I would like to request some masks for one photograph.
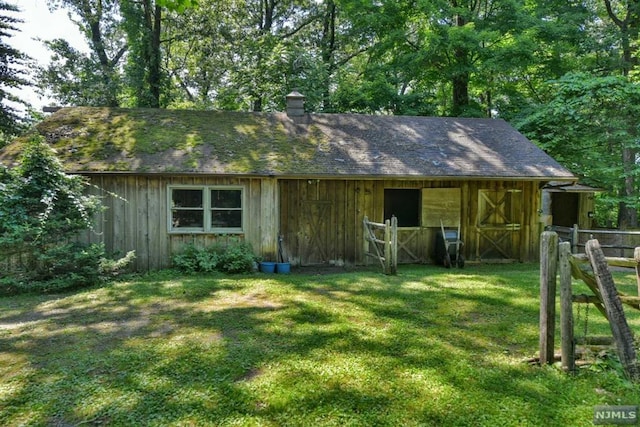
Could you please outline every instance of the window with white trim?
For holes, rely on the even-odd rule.
[[[169,215],[169,231],[188,233],[192,232],[219,233],[242,233],[244,228],[244,188],[237,186],[170,186],[168,193],[170,210]]]

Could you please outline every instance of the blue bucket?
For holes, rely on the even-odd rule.
[[[275,273],[275,269],[276,263],[274,262],[261,262],[260,265],[260,270],[264,273]]]
[[[277,263],[276,267],[277,273],[282,274],[289,274],[290,272],[290,263],[288,262],[284,262],[282,263]]]

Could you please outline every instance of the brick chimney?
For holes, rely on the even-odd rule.
[[[295,90],[294,90],[286,96],[286,112],[288,116],[293,117],[299,117],[305,115],[304,106],[305,96]]]

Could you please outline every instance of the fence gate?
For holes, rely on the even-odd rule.
[[[390,220],[386,220],[384,224],[371,222],[365,216],[363,220],[364,234],[364,256],[376,258],[380,263],[385,274],[396,274],[397,270],[398,240],[398,232],[397,219],[394,215]]]

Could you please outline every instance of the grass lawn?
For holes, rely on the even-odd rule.
[[[220,275],[184,276],[167,271],[71,293],[42,296],[0,297],[0,425],[107,425],[390,426],[468,426],[475,425],[498,426],[592,426],[594,405],[640,405],[640,390],[622,378],[612,363],[597,363],[573,376],[562,373],[557,366],[536,367],[523,362],[538,353],[538,265],[471,265],[463,270],[448,270],[433,266],[401,266],[397,276],[387,277],[374,270],[322,275],[309,274],[228,276]],[[589,314],[589,333],[607,332],[608,327],[594,307]],[[635,294],[635,278],[623,273],[617,276],[630,294]],[[640,329],[640,316],[629,312],[629,323],[636,332]]]

